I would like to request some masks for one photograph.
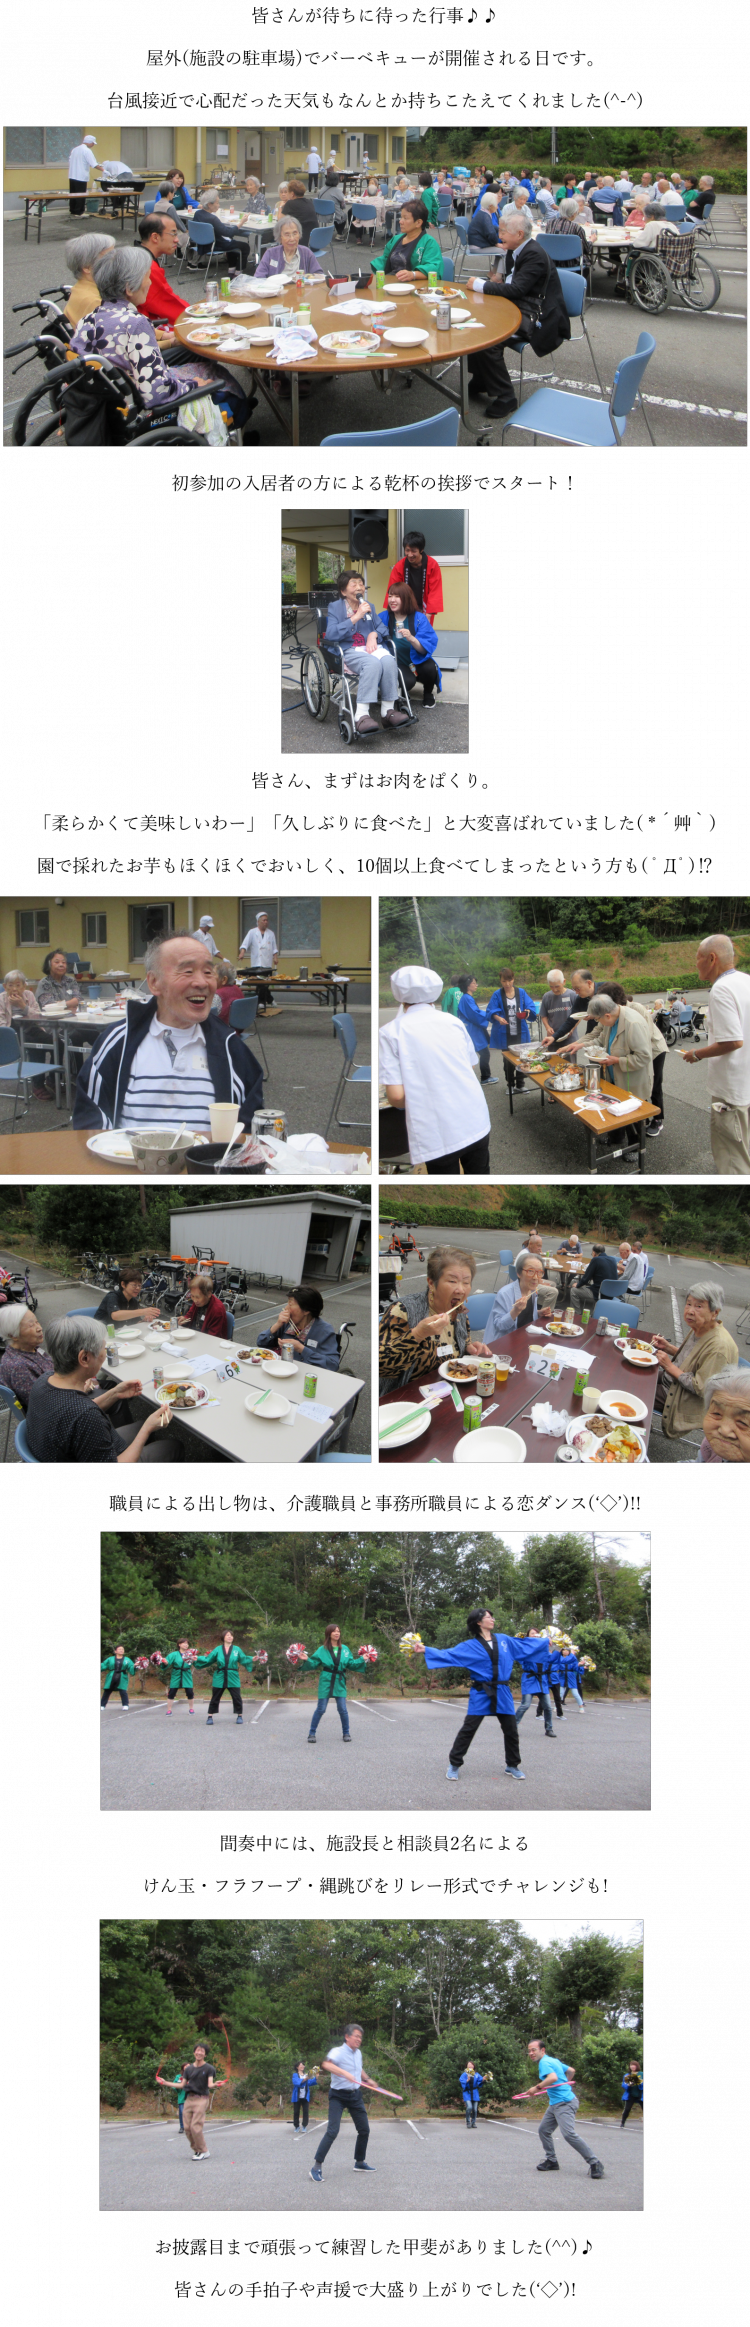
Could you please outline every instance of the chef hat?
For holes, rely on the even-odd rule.
[[[98,142],[94,135],[89,134],[84,136],[83,142],[93,146]]]
[[[264,907],[255,915],[256,925],[260,920],[262,918],[268,918],[267,911]]]
[[[214,924],[213,919],[208,915],[203,915],[200,919],[199,927],[204,928],[213,928]]]
[[[443,991],[443,981],[437,973],[422,964],[402,967],[392,974],[390,983],[394,997],[402,1005],[421,1003],[433,1004]]]

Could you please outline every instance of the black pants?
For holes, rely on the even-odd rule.
[[[503,1064],[506,1081],[511,1088],[520,1089],[524,1088],[525,1082],[524,1073],[503,1053]]]
[[[482,1720],[493,1716],[467,1714],[449,1752],[449,1760],[453,1768],[460,1768],[474,1736]],[[497,1718],[503,1731],[506,1767],[519,1768],[521,1759],[517,1723],[514,1715],[498,1714]]]
[[[235,1714],[242,1715],[243,1706],[240,1688],[231,1687],[226,1683],[221,1686],[213,1685],[209,1708],[209,1712],[212,1716],[218,1709],[222,1697],[226,1690],[230,1693]]]
[[[643,2101],[636,2094],[628,2093],[620,2123],[622,2129],[633,2107],[639,2105],[643,2116]]]
[[[448,1173],[457,1174],[460,1166],[467,1175],[487,1176],[490,1170],[488,1133],[485,1137],[466,1147],[440,1157],[430,1159],[426,1163],[427,1176],[437,1176]]]
[[[308,192],[318,189],[318,172],[310,172],[308,175]]]
[[[85,214],[85,200],[79,197],[85,197],[89,180],[77,180],[69,177],[69,188],[71,198],[69,202],[69,213],[71,217]]]
[[[504,348],[498,347],[468,358],[468,366],[475,389],[511,406],[515,403],[514,389],[506,365]]]
[[[168,1691],[168,1702],[172,1703],[179,1692],[179,1686],[175,1685],[170,1687]],[[184,1691],[186,1698],[189,1702],[193,1702],[194,1694],[193,1689],[185,1686]]]
[[[483,1083],[491,1080],[491,1070],[489,1046],[485,1046],[478,1054],[480,1073],[480,1079]]]
[[[563,1718],[563,1708],[561,1694],[560,1684],[550,1682],[550,1692],[553,1697],[558,1717]],[[541,1697],[539,1697],[537,1703],[537,1718],[541,1717],[543,1709]]]
[[[293,2116],[295,2130],[299,2125],[301,2111],[303,2128],[307,2128],[309,2117],[309,2103],[306,2098],[304,2101],[296,2100],[293,2105]]]
[[[267,984],[259,982],[256,990],[259,1004],[266,1006],[272,1006],[273,998],[271,987]]]
[[[106,1706],[113,1691],[114,1684],[110,1683],[105,1689],[101,1699],[102,1708]],[[128,1692],[127,1687],[121,1688],[118,1691],[123,1706],[128,1706]]]
[[[422,684],[425,699],[439,690],[439,682],[440,676],[438,668],[433,658],[429,656],[417,664],[410,665],[418,681]]]
[[[652,1104],[658,1107],[660,1120],[664,1121],[663,1090],[663,1081],[666,1053],[662,1052],[653,1059],[653,1077],[651,1097]]]
[[[320,2165],[339,2134],[342,2110],[347,2108],[356,2128],[355,2163],[364,2162],[369,2138],[369,2120],[367,2110],[360,2091],[352,2090],[351,2094],[335,2091],[329,2092],[328,2121],[326,2131],[315,2154],[315,2163]]]

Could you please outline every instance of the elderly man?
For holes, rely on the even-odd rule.
[[[547,1047],[557,1048],[566,1038],[571,1028],[574,996],[572,990],[566,983],[563,970],[555,968],[548,973],[548,986],[543,998],[540,1015],[541,1021],[542,1039]]]
[[[529,1231],[524,1245],[514,1259],[514,1267],[518,1279],[527,1259],[532,1258],[536,1259],[543,1258],[543,1244],[541,1235],[535,1231]]]
[[[531,218],[517,211],[514,216],[500,216],[499,239],[504,256],[504,274],[501,280],[495,269],[503,262],[498,259],[483,287],[486,295],[505,298],[521,309],[520,337],[526,339],[537,354],[551,352],[570,336],[570,323],[556,269],[545,252],[531,239]],[[468,358],[475,391],[493,396],[487,407],[487,417],[504,417],[517,408],[502,347]]]
[[[570,1012],[571,1019],[588,1018],[588,1004],[593,995],[599,993],[602,989],[601,984],[595,980],[594,973],[587,969],[575,969],[571,975],[570,983],[573,996]]]
[[[538,1297],[545,1280],[544,1260],[529,1254],[518,1274],[518,1282],[507,1284],[496,1293],[493,1306],[485,1330],[487,1342],[491,1343],[504,1334],[537,1321]],[[547,1309],[554,1307],[555,1289],[549,1284]]]
[[[529,196],[524,186],[518,185],[511,199],[503,205],[500,211],[500,222],[518,218],[525,219],[531,231],[533,221]]]
[[[575,1308],[580,1312],[585,1308],[592,1309],[599,1298],[602,1284],[614,1278],[616,1267],[614,1258],[608,1254],[604,1245],[594,1244],[592,1248],[592,1256],[585,1270],[571,1289],[570,1298]]]
[[[708,1379],[704,1392],[703,1438],[698,1457],[700,1463],[750,1462],[750,1378],[747,1366],[738,1363],[726,1367]]]
[[[656,184],[651,190],[649,198],[651,206],[677,206],[681,201],[681,196],[677,193],[668,176],[660,174],[657,179]]]
[[[194,214],[194,223],[198,225],[209,225],[212,230],[215,248],[225,254],[227,260],[236,268],[246,269],[250,242],[247,237],[236,230],[225,228],[218,216],[220,193],[217,188],[210,187],[202,193],[200,202]],[[194,260],[187,259],[188,268],[203,269],[203,258],[201,252],[196,251]]]
[[[247,932],[240,947],[240,960],[249,955],[251,969],[272,971],[277,968],[279,957],[276,936],[270,925],[267,913],[262,909],[256,915],[256,927]],[[271,988],[267,984],[259,983],[257,988],[259,1004],[269,1014],[281,1014],[273,1002]]]
[[[617,1271],[621,1292],[624,1298],[639,1296],[643,1290],[648,1273],[649,1263],[640,1239],[636,1239],[632,1245],[626,1241],[620,1243]]]
[[[139,311],[147,315],[152,321],[172,324],[187,311],[187,304],[176,292],[168,281],[164,271],[164,262],[176,252],[179,244],[179,230],[174,218],[166,211],[152,213],[140,219],[138,229],[139,240],[152,259],[151,276],[146,300],[140,302]]]
[[[708,1005],[708,1044],[682,1052],[683,1062],[691,1065],[709,1064],[708,1085],[711,1099],[710,1130],[712,1156],[718,1173],[750,1177],[750,976],[736,969],[732,940],[724,934],[715,934],[702,941],[696,958],[699,978],[711,988]]]
[[[199,921],[198,929],[193,933],[197,941],[203,943],[212,959],[220,956],[220,950],[216,944],[213,935],[214,924],[213,919],[210,915],[202,915]]]
[[[490,1114],[474,1073],[475,1051],[470,1031],[457,1017],[437,1011],[434,1006],[442,992],[443,981],[437,973],[420,964],[401,967],[391,976],[391,987],[399,1009],[396,1018],[380,1028],[380,1078],[391,1106],[405,1110],[410,1162],[425,1165],[429,1176],[463,1173],[485,1177],[489,1171]]]
[[[676,1440],[704,1421],[704,1394],[710,1378],[723,1368],[737,1365],[738,1352],[736,1343],[721,1322],[723,1292],[719,1283],[700,1279],[689,1288],[683,1311],[685,1331],[682,1341],[677,1345],[658,1335],[653,1336],[654,1347],[660,1356],[661,1366],[655,1403],[662,1411],[662,1425],[665,1437]]]
[[[215,968],[204,946],[187,930],[153,940],[146,951],[145,968],[151,1000],[128,999],[125,1015],[97,1041],[78,1076],[73,1127],[102,1130],[160,1124],[185,1125],[195,1134],[210,1134],[209,1107],[215,1102],[237,1103],[241,1122],[249,1129],[254,1110],[262,1104],[263,1080],[260,1066],[238,1033],[230,1031],[212,1011],[217,982]]]

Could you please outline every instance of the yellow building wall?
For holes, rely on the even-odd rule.
[[[434,619],[437,631],[469,630],[469,567],[465,564],[456,566],[442,565],[444,611]],[[368,587],[377,607],[382,607],[389,575],[398,557],[398,512],[391,508],[388,513],[389,551],[387,560],[367,560]],[[308,541],[295,540],[293,532],[288,530],[282,516],[282,537],[294,542],[296,563],[296,589],[300,594],[313,588],[312,559],[313,545]]]
[[[143,974],[141,965],[129,955],[129,900],[92,895],[69,900],[60,906],[43,897],[0,900],[0,974],[18,966],[30,982],[40,979],[46,953],[56,947],[90,960],[94,975],[110,969]],[[369,965],[371,958],[369,899],[333,897],[321,899],[321,955],[283,955],[283,967],[291,975],[302,958],[312,967],[339,961],[345,967]],[[198,896],[173,898],[175,928],[196,927],[204,912],[213,917],[215,942],[227,959],[236,962],[244,934],[239,899]],[[16,911],[49,909],[50,945],[18,945],[16,935]],[[83,942],[83,913],[107,913],[107,944],[101,948]]]
[[[244,153],[245,126],[224,131],[222,123],[205,121],[199,133],[196,125],[175,125],[175,166],[182,170],[189,184],[194,185],[196,176],[197,140],[201,136],[201,182],[206,182],[216,164],[206,159],[205,128],[221,128],[229,148],[228,158],[219,166],[234,171],[238,163],[238,136]],[[6,191],[59,191],[67,187],[67,170],[65,162],[49,168],[5,166],[4,185]],[[120,155],[122,126],[144,126],[135,116],[132,122],[119,115],[116,125],[83,124],[81,136],[94,135],[97,139],[97,157],[100,162],[106,158],[117,159]],[[347,127],[329,129],[327,124],[316,138],[314,127],[309,134],[327,160],[331,147],[337,148],[339,164],[344,167],[347,135],[353,134],[350,122]],[[357,132],[370,153],[375,135],[379,138],[377,170],[382,173],[393,168],[391,156],[392,131],[379,125],[377,131],[362,131],[357,123]],[[284,148],[284,175],[294,168],[305,173],[306,150]],[[420,166],[418,150],[410,151],[406,165],[411,172]],[[277,135],[281,134],[275,124],[260,124],[258,130]],[[90,179],[90,185],[94,191],[98,181]],[[406,132],[397,130],[395,134],[403,138]]]

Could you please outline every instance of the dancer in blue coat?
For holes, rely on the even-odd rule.
[[[475,976],[463,975],[457,981],[461,996],[456,1013],[466,1026],[479,1057],[480,1078],[483,1083],[494,1081],[490,1069],[489,1032],[486,1013],[476,1000],[477,980]]]
[[[520,1766],[520,1752],[514,1703],[508,1683],[515,1661],[521,1661],[524,1689],[527,1667],[534,1656],[548,1654],[547,1638],[535,1633],[523,1640],[496,1631],[494,1616],[487,1608],[476,1608],[467,1618],[468,1639],[453,1648],[439,1649],[420,1644],[427,1668],[458,1668],[470,1672],[472,1683],[465,1719],[450,1749],[446,1778],[458,1780],[465,1755],[482,1720],[489,1715],[498,1718],[505,1743],[506,1775],[518,1780],[526,1777]],[[524,1703],[532,1702],[529,1694]]]
[[[643,2072],[637,2061],[631,2060],[623,2074],[621,2087],[623,2106],[623,2112],[620,2123],[620,2130],[624,2126],[632,2109],[636,2105],[640,2106],[642,2115],[644,2114],[644,2087]]]
[[[293,2119],[295,2131],[299,2128],[300,2112],[302,2115],[302,2130],[307,2131],[309,2117],[309,2103],[312,2091],[317,2084],[317,2077],[315,2072],[305,2072],[304,2063],[301,2059],[292,2073],[292,2091]]]
[[[550,1653],[549,1674],[549,1690],[553,1698],[558,1719],[564,1719],[563,1704],[561,1691],[565,1681],[565,1660],[559,1648],[553,1648]],[[541,1717],[542,1705],[540,1696],[537,1705],[537,1718]]]
[[[467,2129],[476,2128],[478,2107],[481,2094],[481,2088],[485,2081],[484,2075],[476,2070],[473,2062],[469,2061],[458,2079],[463,2092]]]
[[[522,1660],[522,1692],[520,1704],[516,1711],[516,1723],[521,1721],[535,1697],[539,1699],[544,1717],[545,1737],[554,1738],[553,1709],[550,1687],[551,1650],[546,1636],[530,1635],[527,1641],[522,1644],[525,1654]]]
[[[584,1674],[586,1669],[579,1657],[578,1652],[574,1649],[562,1658],[562,1662],[565,1687],[565,1697],[572,1695],[580,1713],[585,1710],[581,1693]]]
[[[531,1040],[531,1021],[537,1018],[537,1005],[531,995],[521,987],[517,988],[512,968],[501,970],[499,985],[486,1006],[485,1016],[490,1027],[490,1048],[507,1052],[508,1047],[526,1046]],[[531,1088],[526,1077],[506,1056],[503,1061],[506,1079],[517,1091],[524,1091]]]

